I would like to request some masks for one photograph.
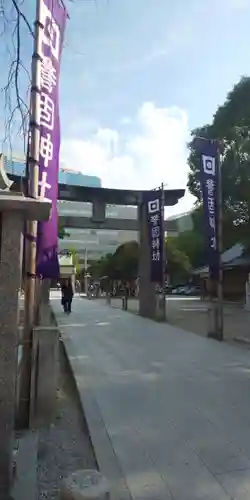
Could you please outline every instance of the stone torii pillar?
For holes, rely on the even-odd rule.
[[[150,245],[148,237],[147,216],[147,208],[145,203],[141,201],[138,206],[138,220],[139,242],[139,314],[144,317],[152,319],[155,319],[156,315],[157,305],[156,301],[155,284],[151,282],[150,275],[150,266],[151,252]]]
[[[16,384],[18,360],[18,350],[19,300],[21,280],[22,245],[22,233],[25,220],[48,220],[50,211],[51,203],[47,201],[42,201],[26,198],[20,194],[16,194],[0,190],[0,499],[9,499],[12,482],[12,461],[14,430],[14,418],[16,398]]]

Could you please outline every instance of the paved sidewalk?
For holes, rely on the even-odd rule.
[[[139,500],[250,500],[250,365],[249,352],[239,347],[215,342],[173,327],[160,324],[106,306],[100,301],[89,301],[78,298],[74,299],[72,316],[65,316],[61,311],[60,298],[53,295],[51,301],[68,353],[80,392],[98,462],[102,471],[112,483],[114,500],[132,499]]]

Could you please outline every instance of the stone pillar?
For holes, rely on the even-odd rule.
[[[21,281],[21,269],[22,239],[21,234],[23,226],[23,220],[22,213],[8,211],[1,214],[1,237],[0,260],[0,367],[0,499],[8,498],[12,481],[12,462],[13,440],[15,401],[16,376],[17,368],[18,338],[19,302],[19,292]]]
[[[150,261],[151,251],[148,236],[147,220],[147,216],[146,205],[141,203],[138,207],[138,219],[139,241],[139,314],[144,317],[155,319],[156,309],[156,302],[155,285],[151,282],[150,277]]]
[[[32,370],[31,385],[30,408],[30,426],[33,428],[38,428],[41,426],[49,425],[53,420],[56,406],[56,401],[58,370],[59,338],[59,332],[56,326],[51,325],[47,326],[42,325],[33,329],[32,355]]]

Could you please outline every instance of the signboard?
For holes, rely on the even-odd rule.
[[[59,88],[60,66],[63,44],[67,13],[66,9],[59,0],[40,0],[40,17],[39,21],[44,28],[39,49],[39,55],[41,55],[41,72],[40,76],[41,82],[40,105],[40,149],[39,172],[39,195],[40,199],[49,199],[52,203],[52,209],[49,221],[38,223],[37,251],[37,274],[44,278],[56,278],[59,276],[58,249],[58,219],[57,208],[60,140],[59,97]]]
[[[218,204],[218,182],[219,168],[218,145],[214,142],[203,139],[199,142],[200,162],[200,177],[203,200],[204,218],[205,225],[204,225],[207,242],[207,255],[210,275],[212,279],[218,279],[219,271],[219,259],[218,236],[218,213],[219,209]]]
[[[163,244],[164,234],[164,230],[162,216],[162,195],[160,191],[153,191],[144,193],[144,203],[146,204],[147,220],[148,230],[148,234],[150,249],[150,270],[151,282],[158,283],[162,283],[163,264],[164,252]]]

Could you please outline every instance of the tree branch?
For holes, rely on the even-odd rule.
[[[11,4],[8,0],[0,0],[0,24],[2,28],[0,33],[0,37],[4,40],[8,55],[6,59],[10,61],[7,77],[6,85],[2,87],[1,92],[4,96],[4,108],[5,112],[3,146],[7,143],[9,151],[12,152],[12,143],[13,135],[22,137],[24,153],[26,153],[27,134],[28,130],[29,112],[29,108],[27,104],[28,100],[28,92],[31,84],[30,77],[30,73],[25,66],[22,60],[21,53],[21,29],[23,24],[28,35],[34,37],[34,33],[28,20],[23,11],[23,7],[24,0],[11,0]],[[28,81],[22,85],[25,78]],[[22,94],[22,87],[26,88]],[[25,46],[22,40],[22,46]]]
[[[24,14],[20,9],[16,0],[11,0],[14,7],[17,13],[19,18],[23,18],[22,19],[27,27],[29,32],[34,39],[34,31],[33,31],[31,26],[29,22]]]

